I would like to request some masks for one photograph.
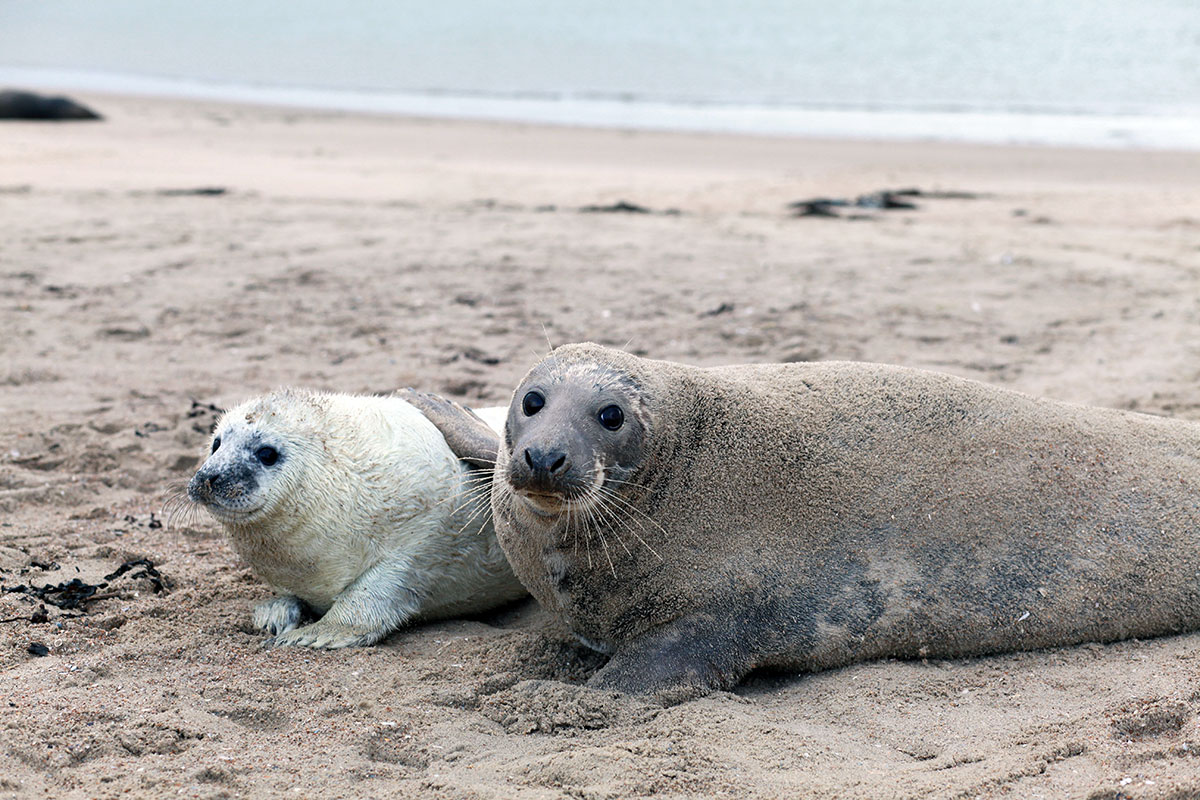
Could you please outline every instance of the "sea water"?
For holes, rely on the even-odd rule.
[[[733,131],[752,133],[1200,149],[1200,0],[603,0],[441,0],[434,2],[275,0],[0,0],[0,84],[122,91],[412,114],[658,129]]]

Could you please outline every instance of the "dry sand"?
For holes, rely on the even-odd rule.
[[[756,676],[740,688],[668,709],[578,686],[599,662],[554,629],[530,602],[478,619],[418,626],[369,649],[333,652],[264,649],[247,613],[269,591],[238,561],[213,524],[197,516],[159,528],[161,502],[190,475],[217,408],[283,383],[377,392],[411,384],[475,403],[499,403],[550,341],[597,340],[656,357],[706,364],[848,357],[928,367],[1058,398],[1200,420],[1200,156],[1184,154],[831,142],[592,131],[416,120],[84,95],[110,119],[102,124],[2,124],[0,136],[0,574],[6,585],[99,579],[127,559],[150,558],[174,586],[163,595],[145,578],[118,577],[80,618],[49,608],[48,621],[0,623],[0,797],[987,797],[1200,798],[1200,634],[957,662],[877,662],[808,677]],[[921,207],[864,220],[790,219],[787,201],[908,186],[980,193],[977,199],[917,199]],[[577,208],[620,199],[672,214],[582,214]],[[13,593],[0,597],[0,619],[30,616],[38,607]],[[162,191],[225,187],[222,195],[166,194]]]

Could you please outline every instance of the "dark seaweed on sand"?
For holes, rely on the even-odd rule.
[[[125,562],[118,569],[104,577],[105,581],[111,581],[139,567],[143,567],[141,571],[135,572],[130,576],[131,579],[146,578],[150,581],[153,593],[169,592],[169,588],[164,578],[151,561],[145,558]]]
[[[0,586],[0,592],[26,595],[63,610],[78,610],[86,612],[87,603],[115,596],[115,592],[98,593],[103,589],[109,588],[109,583],[129,573],[129,579],[145,578],[149,580],[154,594],[169,592],[169,583],[150,560],[142,558],[125,562],[96,585],[77,578],[68,581],[40,586],[21,584],[12,587]],[[46,621],[44,605],[39,612],[35,612],[31,617],[20,617],[2,620],[4,622],[23,620],[34,622]]]
[[[915,210],[920,207],[908,198],[971,200],[984,196],[976,193],[961,191],[930,191],[917,188],[903,188],[901,189],[886,189],[858,196],[853,200],[843,198],[817,197],[794,201],[787,206],[795,217],[827,217],[851,219],[874,218],[857,215],[848,215],[843,217],[835,208],[855,208],[877,210]]]

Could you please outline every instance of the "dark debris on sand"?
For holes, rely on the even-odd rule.
[[[640,214],[659,214],[669,216],[677,216],[682,213],[679,209],[671,208],[660,211],[656,211],[644,206],[639,205],[623,200],[607,205],[584,205],[577,210],[581,213],[617,213]]]
[[[166,580],[156,568],[154,564],[148,559],[143,558],[125,562],[113,572],[104,576],[104,581],[111,581],[124,575],[139,567],[143,569],[129,575],[130,579],[146,578],[150,581],[153,593],[169,593],[169,587]]]
[[[227,187],[211,186],[206,187],[174,188],[166,188],[157,190],[156,195],[166,197],[182,197],[205,196],[211,197],[222,196],[228,193]]]
[[[218,420],[224,413],[224,409],[210,403],[202,403],[192,398],[190,408],[186,415],[190,419],[194,419],[192,429],[196,432],[208,435],[214,431]]]
[[[983,196],[976,193],[960,191],[928,191],[917,188],[905,188],[903,189],[887,189],[861,195],[852,200],[845,198],[817,197],[791,202],[787,207],[795,217],[820,217],[854,219],[870,219],[875,217],[858,214],[843,215],[836,209],[847,208],[878,210],[916,210],[920,207],[910,198],[973,200]]]
[[[110,587],[110,582],[127,575],[131,579],[145,578],[149,581],[153,593],[170,593],[170,582],[157,569],[149,559],[142,558],[125,562],[112,572],[104,576],[103,582],[93,584],[78,578],[56,584],[37,586],[30,584],[21,584],[11,587],[0,584],[0,593],[25,595],[37,599],[43,604],[40,609],[29,617],[18,617],[2,620],[0,622],[9,622],[25,620],[35,623],[47,621],[45,605],[50,605],[62,610],[76,610],[86,613],[88,604],[99,600],[118,596],[116,591],[100,592]]]

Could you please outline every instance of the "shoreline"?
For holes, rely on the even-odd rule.
[[[604,98],[551,98],[440,92],[394,92],[250,85],[108,73],[0,66],[0,86],[54,92],[81,92],[354,113],[382,114],[417,118],[675,133],[706,133],[862,141],[923,142],[1128,150],[1200,151],[1200,114],[1130,113],[1109,110],[1079,111],[845,108],[674,102]]]
[[[1186,192],[1200,182],[1200,162],[1191,151],[1102,149],[937,142],[871,141],[698,132],[637,131],[506,122],[426,118],[349,111],[315,110],[215,101],[85,92],[71,95],[105,115],[103,122],[55,123],[5,121],[0,127],[0,162],[6,186],[140,191],[218,185],[233,191],[348,200],[452,204],[468,201],[530,206],[580,206],[624,200],[657,209],[678,208],[688,212],[780,215],[788,203],[809,196],[843,196],[908,187],[1021,195],[1032,186],[1076,196],[1111,189],[1154,192],[1169,186]],[[727,191],[754,183],[754,192]]]

